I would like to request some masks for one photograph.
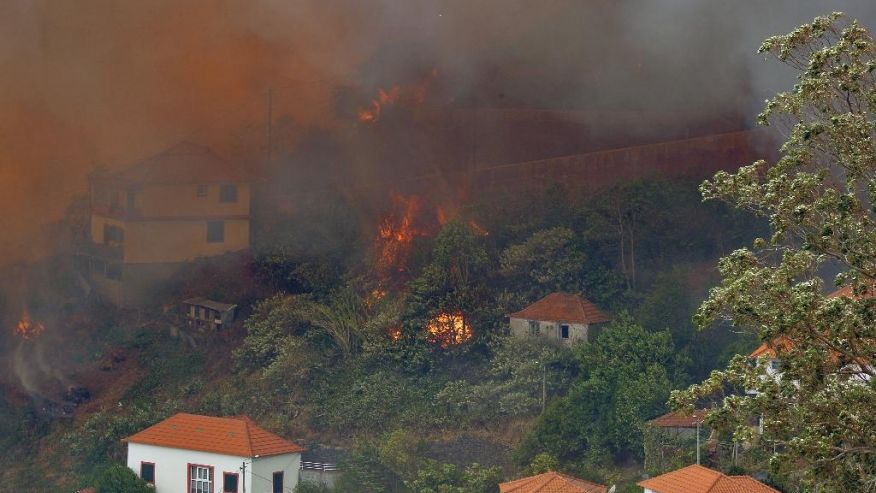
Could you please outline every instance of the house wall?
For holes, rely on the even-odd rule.
[[[589,324],[575,324],[569,323],[569,339],[564,339],[560,337],[560,325],[565,324],[557,321],[539,321],[540,325],[540,330],[539,337],[549,340],[553,340],[570,345],[579,341],[588,342]],[[510,320],[510,330],[512,335],[516,337],[531,337],[529,331],[529,320],[511,317]]]
[[[301,457],[302,456],[298,453],[264,457],[253,459],[252,468],[253,475],[251,486],[247,488],[247,493],[272,493],[272,478],[274,472],[284,471],[284,492],[292,492],[297,485],[299,480],[299,472]]]
[[[149,185],[136,193],[135,204],[135,209],[140,217],[147,218],[161,218],[203,216],[248,216],[250,212],[250,185],[245,183],[237,183],[237,200],[233,202],[220,202],[220,183],[202,183],[206,188],[206,195],[202,197],[197,196],[198,184],[192,184],[169,184]]]
[[[188,464],[195,464],[214,467],[213,484],[214,493],[222,493],[222,478],[224,472],[239,473],[243,462],[247,461],[247,472],[246,477],[240,476],[239,491],[243,491],[243,482],[246,481],[246,492],[251,493],[256,493],[251,489],[252,483],[250,475],[251,467],[248,458],[204,452],[179,449],[134,443],[129,443],[127,465],[131,469],[139,476],[141,461],[155,463],[155,493],[179,493],[188,492]],[[268,490],[256,490],[260,492]]]
[[[125,222],[121,220],[108,217],[96,214],[91,215],[91,239],[94,244],[104,244],[104,228],[106,225],[110,225],[118,227],[124,230],[125,228]]]
[[[181,262],[204,256],[213,256],[249,248],[250,223],[248,218],[224,218],[224,242],[207,242],[207,218],[194,219],[129,221],[126,226],[124,257],[125,263],[144,263]]]

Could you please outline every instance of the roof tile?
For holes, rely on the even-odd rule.
[[[778,491],[748,476],[727,476],[717,471],[698,465],[693,465],[642,481],[636,484],[657,493],[779,493]]]
[[[605,486],[559,473],[555,472],[548,472],[543,474],[527,477],[504,483],[499,484],[500,493],[606,493],[607,489]]]
[[[248,417],[216,417],[179,413],[171,417],[122,440],[122,441],[174,448],[203,451],[249,458],[255,457],[303,452],[303,448],[260,427]]]
[[[589,324],[606,322],[611,319],[591,302],[580,295],[558,292],[550,294],[521,310],[510,315],[509,317],[533,320],[551,321]]]

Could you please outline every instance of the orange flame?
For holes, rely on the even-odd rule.
[[[453,345],[458,345],[470,340],[473,334],[470,325],[466,322],[464,314],[460,312],[455,312],[451,313],[441,313],[427,323],[426,329],[432,342],[439,344],[443,349]]]
[[[376,96],[367,107],[360,108],[357,115],[360,122],[367,123],[374,123],[380,120],[382,109],[388,106],[398,103],[403,99],[407,103],[411,105],[419,105],[423,103],[432,81],[438,74],[437,69],[433,69],[427,77],[419,83],[408,87],[403,87],[396,85],[387,90],[382,88],[379,88]]]
[[[392,327],[388,329],[388,337],[393,341],[397,341],[401,338],[402,334],[402,329],[399,327]]]
[[[28,340],[35,338],[41,334],[45,329],[44,325],[38,322],[33,322],[31,321],[29,312],[25,306],[22,312],[21,317],[14,330],[15,334],[23,339]]]
[[[378,240],[381,252],[378,267],[384,271],[395,269],[399,271],[404,270],[411,243],[418,236],[424,236],[423,232],[414,227],[414,220],[420,207],[419,200],[415,196],[407,197],[394,194],[393,199],[401,210],[401,214],[397,216],[389,216],[383,219],[378,227]]]

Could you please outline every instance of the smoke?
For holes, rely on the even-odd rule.
[[[758,0],[591,0],[442,0],[331,0],[152,0],[148,2],[9,0],[0,4],[0,197],[0,257],[10,260],[36,256],[47,250],[45,225],[59,218],[73,197],[86,192],[86,174],[97,166],[120,167],[184,139],[211,145],[224,154],[254,162],[261,154],[265,140],[266,94],[273,89],[276,117],[289,120],[292,135],[310,127],[338,127],[337,89],[350,86],[369,96],[360,102],[366,105],[376,88],[419,77],[433,67],[441,71],[443,84],[431,104],[532,107],[569,110],[625,110],[721,114],[740,112],[752,115],[766,95],[788,86],[788,75],[753,53],[765,35],[787,31],[817,14],[840,9],[870,25],[876,24],[876,9],[872,1]]]

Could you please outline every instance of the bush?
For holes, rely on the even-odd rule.
[[[124,465],[114,464],[103,471],[98,477],[96,483],[96,489],[97,493],[154,493],[154,489],[151,487],[131,470]]]

